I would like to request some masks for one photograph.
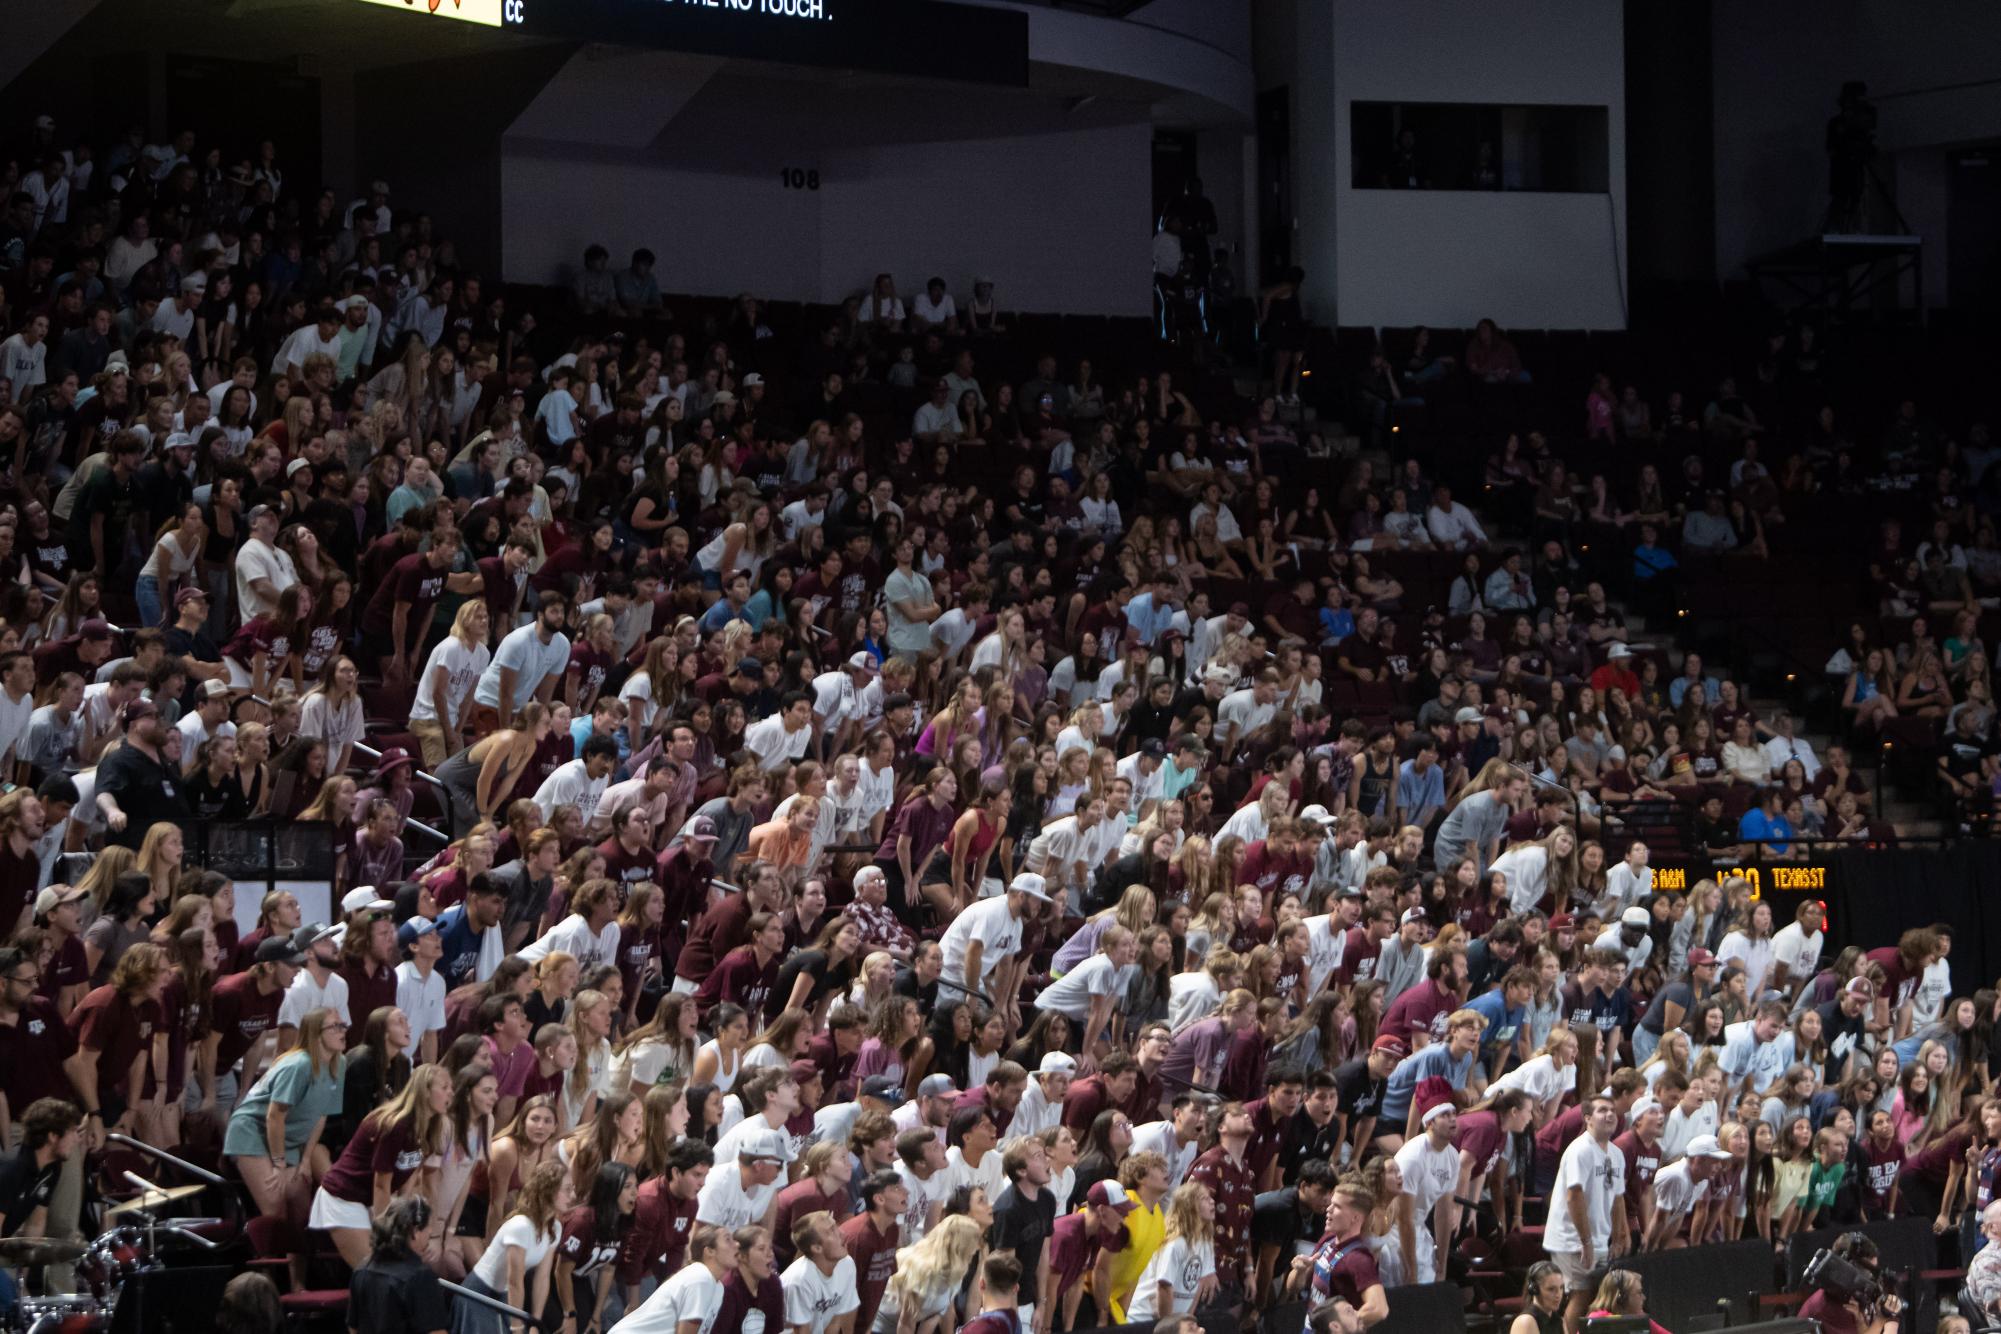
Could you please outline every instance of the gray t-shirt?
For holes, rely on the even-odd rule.
[[[902,615],[896,604],[905,601],[927,604],[933,600],[932,584],[928,578],[914,570],[907,572],[896,570],[888,576],[884,587],[889,647],[900,653],[920,653],[929,649],[931,640],[928,622],[912,620]]]
[[[570,641],[559,631],[545,646],[540,639],[537,625],[531,623],[511,632],[503,639],[495,656],[481,676],[475,690],[475,701],[499,709],[500,672],[504,668],[516,672],[512,709],[517,710],[534,698],[545,677],[553,676],[559,680],[567,668],[570,655]]]

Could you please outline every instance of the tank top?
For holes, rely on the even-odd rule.
[[[1365,758],[1361,769],[1359,791],[1358,809],[1366,815],[1383,814],[1387,809],[1390,786],[1394,779],[1395,770],[1393,764],[1382,770],[1376,769],[1372,761]]]
[[[730,1093],[741,1069],[741,1054],[737,1058],[736,1062],[725,1067],[720,1048],[716,1041],[710,1040],[699,1049],[698,1056],[703,1052],[710,1052],[716,1055],[718,1062],[717,1072],[714,1078],[715,1087],[722,1093],[726,1095]]]

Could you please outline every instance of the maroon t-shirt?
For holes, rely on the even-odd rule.
[[[1386,1033],[1408,1042],[1414,1032],[1425,1032],[1433,1038],[1443,1040],[1444,1020],[1462,1004],[1457,994],[1443,987],[1435,979],[1427,979],[1398,996],[1385,1013],[1378,1030],[1379,1035]]]
[[[888,1282],[895,1272],[901,1236],[901,1226],[893,1220],[886,1233],[877,1229],[868,1215],[864,1213],[845,1220],[839,1227],[848,1251],[854,1261],[859,1308],[855,1315],[854,1328],[863,1331],[871,1329]]]
[[[17,857],[12,851],[8,841],[0,838],[0,929],[10,934],[40,886],[40,861],[32,844],[24,855]]]
[[[348,984],[350,1019],[364,1025],[377,1008],[396,1006],[397,986],[394,970],[385,966],[377,970],[369,964],[353,965],[345,963],[336,971]]]
[[[1458,1118],[1456,1146],[1474,1159],[1476,1174],[1490,1175],[1499,1163],[1506,1149],[1508,1136],[1501,1128],[1496,1114],[1491,1111],[1476,1111],[1463,1114]]]
[[[43,970],[42,980],[36,993],[53,1002],[65,987],[88,983],[90,979],[87,957],[80,935],[71,935],[59,946]]]
[[[682,1269],[687,1243],[699,1205],[695,1198],[680,1199],[669,1190],[665,1175],[648,1180],[639,1189],[633,1224],[625,1239],[616,1264],[619,1282],[633,1285],[649,1274],[661,1280]]]
[[[46,1097],[75,1101],[76,1095],[62,1067],[64,1061],[77,1050],[74,1034],[48,999],[33,995],[23,1006],[15,1023],[0,1023],[0,1086],[17,1118],[35,1100]]]
[[[813,1212],[824,1211],[831,1213],[836,1223],[844,1222],[850,1215],[849,1195],[845,1188],[837,1187],[833,1195],[824,1195],[809,1176],[788,1186],[779,1192],[773,1230],[773,1244],[780,1268],[787,1266],[798,1256],[791,1239],[792,1226],[797,1219]]]
[[[1254,1130],[1246,1150],[1246,1159],[1251,1168],[1254,1180],[1261,1184],[1266,1180],[1266,1170],[1280,1153],[1285,1136],[1285,1123],[1274,1119],[1266,1098],[1247,1103],[1246,1110],[1252,1119]]]
[[[1128,1234],[1122,1225],[1114,1237],[1092,1237],[1086,1228],[1087,1214],[1080,1210],[1058,1218],[1054,1225],[1049,1251],[1051,1270],[1059,1291],[1081,1280],[1094,1267],[1100,1252],[1124,1250]]]
[[[1880,965],[1884,972],[1883,994],[1890,998],[1890,1009],[1895,1010],[1909,1002],[1916,987],[1922,979],[1922,970],[1915,972],[1907,971],[1898,947],[1890,946],[1869,951],[1864,957],[1870,962]]]
[[[433,605],[443,592],[449,569],[432,568],[426,552],[414,552],[399,559],[371,596],[363,616],[363,630],[385,636],[392,635],[394,607],[400,602],[410,603],[406,623],[406,652],[413,641],[420,642],[429,623]]]
[[[321,1183],[327,1193],[337,1199],[372,1207],[375,1174],[389,1174],[391,1193],[398,1191],[422,1165],[424,1155],[415,1138],[412,1126],[407,1122],[385,1131],[381,1129],[381,1118],[371,1116],[363,1121]]]
[[[599,651],[587,642],[580,641],[573,644],[568,669],[578,674],[576,697],[578,709],[586,709],[601,689],[611,666],[610,655]]]
[[[760,966],[752,946],[744,945],[729,952],[705,977],[695,993],[699,1013],[705,1022],[711,1007],[720,1001],[729,1001],[742,1007],[753,1016],[763,1014],[778,976],[778,961],[775,955]]]
[[[135,1004],[115,987],[108,984],[89,992],[70,1016],[69,1023],[80,1047],[98,1050],[97,1074],[100,1099],[108,1092],[130,1102],[141,1093],[129,1087],[130,1069],[135,1058],[148,1047],[161,1025],[161,1007],[157,1001],[147,1000]]]
[[[1903,1144],[1894,1137],[1887,1146],[1879,1146],[1871,1135],[1862,1139],[1862,1153],[1867,1166],[1863,1183],[1868,1206],[1875,1210],[1886,1210],[1906,1158]]]
[[[1661,1153],[1658,1141],[1650,1146],[1642,1142],[1635,1131],[1629,1130],[1615,1138],[1613,1144],[1623,1156],[1625,1165],[1626,1194],[1625,1199],[1630,1227],[1637,1228],[1640,1218],[1640,1196],[1651,1184],[1661,1165]]]
[[[243,971],[218,981],[211,998],[212,1031],[221,1035],[216,1058],[217,1072],[229,1070],[276,1021],[284,999],[283,989],[275,989],[267,995],[260,992],[254,974]]]
[[[595,1212],[589,1205],[573,1208],[563,1219],[562,1232],[558,1244],[558,1252],[562,1259],[572,1265],[576,1276],[588,1276],[617,1260],[621,1249],[620,1242],[615,1238],[598,1241]]]
[[[637,852],[627,852],[615,834],[597,845],[597,849],[606,859],[605,876],[622,886],[622,893],[636,883],[652,880],[657,856],[651,847],[643,844]]]
[[[1380,941],[1371,940],[1367,925],[1357,925],[1346,932],[1343,959],[1337,970],[1337,980],[1342,987],[1350,986],[1355,980],[1373,978],[1380,951]]]

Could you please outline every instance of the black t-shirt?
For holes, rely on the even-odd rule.
[[[347,1321],[350,1328],[377,1334],[429,1334],[451,1327],[451,1311],[438,1277],[409,1249],[390,1257],[373,1257],[352,1275]]]
[[[1254,1199],[1251,1229],[1253,1246],[1276,1245],[1281,1252],[1275,1269],[1280,1273],[1295,1254],[1310,1254],[1322,1235],[1324,1228],[1324,1213],[1301,1210],[1297,1185],[1259,1194]]]
[[[1331,1117],[1325,1127],[1316,1125],[1302,1106],[1284,1125],[1280,1148],[1281,1175],[1283,1179],[1296,1181],[1303,1163],[1312,1159],[1333,1161],[1338,1159],[1338,1119]]]
[[[1688,1010],[1692,1008],[1694,1003],[1693,986],[1684,979],[1666,984],[1657,992],[1641,1020],[1641,1026],[1650,1033],[1658,1035],[1662,1033],[1665,1005],[1670,1001],[1682,1008],[1685,1018]]]
[[[1823,1039],[1828,1046],[1823,1079],[1830,1085],[1838,1083],[1849,1056],[1859,1048],[1865,1029],[1863,1015],[1850,1018],[1842,1014],[1839,998],[1816,1007],[1816,1012],[1821,1016]]]
[[[24,1147],[0,1159],[0,1235],[13,1236],[23,1227],[35,1209],[47,1207],[62,1166],[62,1161],[58,1159],[43,1167],[38,1167],[31,1152]]]
[[[920,983],[911,967],[904,967],[899,969],[894,978],[892,989],[895,994],[918,1000],[921,1011],[929,1013],[937,1003],[939,984],[935,981],[927,985]]]
[[[111,751],[97,766],[96,793],[112,795],[127,818],[125,830],[108,835],[112,842],[137,850],[152,824],[163,821],[186,824],[190,815],[180,788],[180,777],[130,744]]]
[[[1053,1232],[1055,1217],[1055,1198],[1045,1186],[1032,1200],[1021,1194],[1011,1182],[993,1203],[994,1221],[990,1242],[995,1249],[1011,1249],[1021,1263],[1024,1277],[1037,1274],[1043,1249]]]
[[[1339,1066],[1333,1073],[1338,1099],[1337,1108],[1352,1123],[1359,1118],[1376,1115],[1379,1111],[1386,1089],[1387,1080],[1374,1078],[1368,1070],[1366,1057],[1358,1057]]]
[[[80,566],[90,557],[92,520],[97,515],[104,515],[103,538],[105,561],[114,564],[122,552],[139,499],[135,476],[128,476],[122,481],[108,468],[83,485],[74,503],[67,535],[75,559]]]

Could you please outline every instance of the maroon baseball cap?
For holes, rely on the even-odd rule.
[[[1716,962],[1716,956],[1710,951],[1704,948],[1697,947],[1689,950],[1687,954],[1687,962],[1691,968],[1709,965]]]
[[[1400,1060],[1409,1055],[1409,1049],[1405,1041],[1391,1034],[1384,1033],[1377,1036],[1372,1045],[1372,1050],[1387,1052]]]
[[[717,841],[719,837],[712,818],[707,816],[696,816],[689,824],[687,834],[689,840]]]
[[[136,699],[126,704],[122,715],[125,726],[129,728],[135,723],[145,718],[159,716],[159,709],[152,701],[144,699]]]
[[[1577,919],[1570,913],[1560,913],[1550,919],[1548,925],[1552,931],[1573,930],[1577,927]]]
[[[1106,1179],[1093,1184],[1087,1192],[1086,1201],[1091,1205],[1114,1208],[1122,1216],[1130,1213],[1138,1207],[1138,1203],[1122,1184],[1112,1179]]]

